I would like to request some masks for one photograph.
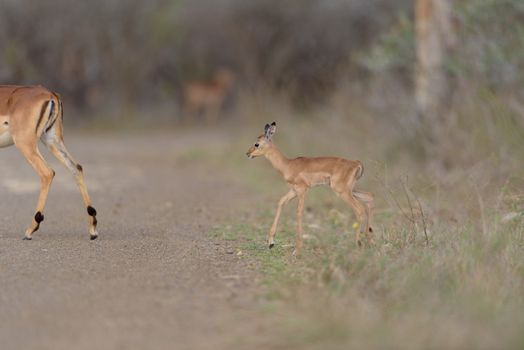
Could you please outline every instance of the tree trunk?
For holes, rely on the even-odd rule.
[[[452,27],[452,10],[453,0],[416,0],[415,19],[417,64],[415,82],[416,87],[415,96],[417,112],[421,128],[425,156],[437,160],[442,157],[440,144],[449,131],[449,108],[451,100],[452,88],[448,74],[444,66],[446,58],[455,41],[454,33]]]

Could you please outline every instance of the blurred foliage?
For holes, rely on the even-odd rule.
[[[78,1],[56,0],[41,2],[26,0],[1,0],[0,8],[0,82],[16,84],[42,84],[65,94],[72,103],[81,108],[111,103],[142,104],[167,99],[180,98],[182,87],[188,81],[210,78],[218,68],[226,67],[235,73],[238,85],[243,85],[253,90],[263,88],[283,93],[299,103],[320,101],[334,89],[342,72],[352,69],[351,54],[369,44],[386,27],[397,12],[407,10],[411,2],[406,0],[372,0],[368,1],[336,0],[325,1],[303,0],[280,1],[276,0],[204,0],[198,1],[176,0],[108,0]]]
[[[519,167],[513,159],[523,146],[524,131],[524,4],[521,0],[464,0],[455,2],[452,22],[454,27],[455,41],[445,61],[445,68],[449,74],[449,88],[451,98],[443,117],[448,124],[437,142],[437,148],[430,160],[420,150],[424,142],[424,136],[415,134],[420,124],[413,98],[416,63],[416,45],[414,17],[406,13],[399,14],[395,22],[376,39],[369,49],[361,51],[355,58],[359,65],[370,73],[366,90],[372,96],[369,101],[378,101],[372,113],[388,115],[397,114],[394,118],[383,118],[383,122],[391,126],[401,126],[403,135],[395,141],[405,151],[429,165],[440,162],[447,171],[454,167],[463,167],[493,156],[500,161],[499,170],[507,175]]]
[[[459,30],[461,45],[457,59],[459,65],[468,76],[477,78],[495,88],[522,88],[524,81],[524,2],[517,0],[471,0],[463,3],[458,7],[457,16],[461,30]]]
[[[41,2],[10,0],[1,0],[0,5],[0,42],[2,46],[0,52],[0,79],[3,83],[22,84],[43,84],[63,93],[79,107],[98,103],[104,94],[117,97],[140,98],[145,91],[144,82],[151,78],[153,42],[149,40],[149,24],[147,19],[153,14],[158,1],[143,2],[138,0],[121,1],[117,0],[107,1],[100,0],[71,2],[66,0],[57,0]]]
[[[368,152],[381,151],[380,159],[409,154],[429,163],[420,150],[424,140],[416,133],[418,122],[413,103],[413,81],[416,58],[412,0],[290,0],[286,1],[272,0],[153,0],[145,2],[137,0],[81,1],[53,0],[35,3],[29,0],[0,0],[0,82],[14,84],[42,84],[65,95],[66,110],[73,107],[87,115],[97,115],[103,125],[128,123],[141,119],[147,127],[152,117],[157,123],[188,120],[193,122],[207,118],[186,118],[184,107],[184,91],[193,81],[211,82],[216,72],[224,67],[233,74],[234,82],[220,117],[265,118],[269,114],[294,115],[296,107],[301,107],[300,119],[318,118],[322,109],[324,128],[331,130],[325,123],[333,123],[333,130],[347,130],[359,141],[363,130],[388,144],[387,148],[369,147]],[[524,132],[524,8],[522,0],[464,0],[455,2],[454,21],[457,42],[446,64],[453,81],[453,100],[449,110],[450,130],[439,144],[440,157],[447,168],[472,164],[494,154],[500,162],[500,168],[506,174],[519,167],[514,158],[520,153]],[[365,149],[362,141],[357,148]]]
[[[457,79],[468,79],[476,81],[484,87],[499,89],[522,89],[524,80],[524,3],[520,0],[464,0],[457,3],[454,14],[454,22],[458,41],[451,57],[448,58],[446,67]],[[370,50],[359,56],[358,62],[367,69],[376,73],[393,73],[404,78],[413,76],[415,67],[415,39],[413,18],[401,13],[394,25],[387,31],[380,35]]]
[[[369,70],[377,73],[387,71],[391,71],[403,76],[411,76],[414,68],[413,64],[416,60],[415,49],[415,37],[413,20],[405,15],[407,14],[401,14],[398,19],[397,23],[388,31],[381,35],[376,42],[368,52],[361,53],[357,58],[358,62]]]

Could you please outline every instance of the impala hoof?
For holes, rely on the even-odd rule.
[[[30,237],[25,236],[24,235],[23,240],[32,240],[32,238]]]
[[[98,235],[91,235],[90,238],[90,240],[96,240],[98,237]]]
[[[269,249],[272,249],[274,247],[274,243],[270,243],[269,245]]]

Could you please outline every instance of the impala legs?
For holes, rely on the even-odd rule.
[[[62,137],[58,136],[52,137],[54,138],[44,140],[50,151],[74,176],[78,186],[85,206],[89,216],[89,233],[92,241],[98,237],[97,227],[96,210],[91,206],[91,202],[86,185],[85,185],[82,166],[74,160],[67,150],[63,141]]]
[[[356,241],[359,247],[361,246],[360,233],[365,233],[368,229],[367,217],[365,222],[364,218],[366,215],[366,210],[360,202],[354,197],[352,192],[350,191],[348,192],[337,193],[353,210],[356,216],[359,223],[359,229],[356,234]]]
[[[282,197],[279,201],[274,221],[268,235],[268,240],[269,248],[273,248],[274,244],[274,237],[276,233],[278,222],[284,205],[297,196],[297,193],[292,188],[287,194]]]
[[[303,242],[303,224],[302,226],[303,218],[303,214],[305,201],[305,197],[307,190],[302,190],[297,194],[298,196],[297,215],[297,233],[296,238],[295,249],[293,253],[293,255],[298,255],[300,252],[302,248]]]
[[[27,229],[25,233],[24,240],[32,240],[32,234],[39,229],[40,224],[44,219],[43,213],[49,190],[51,184],[54,176],[54,172],[46,163],[35,144],[17,144],[16,146],[35,170],[39,176],[41,181],[41,187],[35,215],[31,224]]]
[[[363,202],[364,202],[366,209],[366,214],[367,218],[366,225],[366,232],[371,235],[373,234],[373,230],[370,224],[373,215],[374,203],[373,204],[374,199],[373,195],[369,192],[366,192],[357,190],[353,190],[353,195],[358,199]]]
[[[305,199],[305,195],[308,189],[298,189],[296,188],[291,190],[279,200],[277,210],[272,227],[271,228],[268,236],[268,240],[269,248],[272,248],[274,245],[274,238],[276,231],[281,212],[283,208],[289,201],[298,196],[297,215],[297,231],[295,249],[293,253],[295,255],[299,253],[302,247],[303,243],[302,239],[303,231],[303,226],[302,224]]]

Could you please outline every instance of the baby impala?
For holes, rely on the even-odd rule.
[[[283,177],[290,187],[289,192],[282,197],[279,201],[274,221],[268,235],[269,248],[274,247],[274,238],[282,209],[285,204],[294,198],[298,196],[297,218],[298,224],[295,249],[294,253],[299,253],[302,247],[302,239],[303,229],[302,222],[306,192],[313,186],[320,185],[327,185],[352,208],[360,225],[356,235],[357,244],[361,246],[360,233],[373,234],[369,223],[372,217],[373,201],[373,195],[368,192],[359,191],[354,189],[355,182],[363,175],[363,164],[359,161],[333,157],[300,157],[293,159],[288,159],[280,152],[272,141],[273,136],[276,131],[276,125],[274,121],[271,125],[266,124],[264,134],[260,135],[247,153],[248,158],[254,158],[258,156],[264,156]]]

